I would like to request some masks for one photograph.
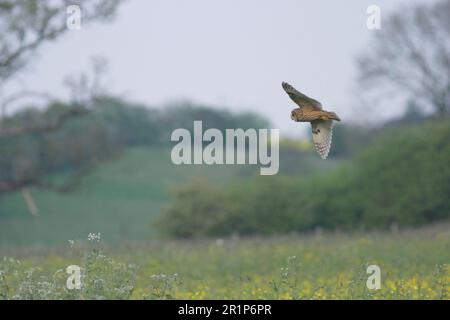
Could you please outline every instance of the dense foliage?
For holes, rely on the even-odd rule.
[[[390,128],[372,145],[352,161],[333,170],[309,177],[258,177],[251,181],[239,181],[224,187],[216,187],[206,184],[194,184],[178,190],[171,205],[167,207],[158,222],[158,227],[164,234],[177,237],[196,237],[238,234],[244,235],[261,234],[280,234],[288,232],[297,232],[319,228],[332,229],[369,229],[399,226],[413,226],[448,219],[450,215],[450,127],[449,120],[408,127]]]

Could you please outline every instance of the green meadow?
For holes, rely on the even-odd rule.
[[[240,196],[235,199],[249,205],[241,210],[234,223],[254,223],[267,226],[274,212],[282,212],[264,204],[273,203],[287,209],[281,204],[313,195],[321,187],[333,186],[336,174],[345,175],[347,171],[340,169],[340,159],[329,162],[313,161],[315,155],[306,153],[282,157],[281,175],[290,175],[294,183],[271,183],[260,178],[249,180],[260,167],[254,166],[219,166],[173,165],[170,160],[170,149],[158,147],[125,148],[122,154],[94,168],[72,193],[59,193],[30,189],[40,212],[36,217],[29,214],[20,193],[2,195],[0,199],[0,257],[0,298],[11,299],[445,299],[449,298],[450,227],[445,220],[414,227],[392,225],[384,230],[355,228],[351,230],[313,228],[300,232],[245,236],[212,234],[208,237],[193,237],[189,239],[178,239],[159,233],[155,219],[173,211],[173,203],[180,211],[190,213],[189,219],[176,221],[182,229],[194,225],[197,229],[208,223],[207,218],[222,211],[218,190],[227,190]],[[376,152],[374,163],[369,163],[369,169],[356,171],[360,176],[385,168],[376,179],[389,175],[385,163],[397,163],[396,158],[405,159],[403,153],[395,151],[396,139],[384,140],[370,148],[355,164],[365,169],[367,155]],[[66,267],[73,265],[81,267],[81,288],[69,290],[66,285],[67,278]],[[379,266],[381,289],[373,290],[366,286],[371,275],[367,268],[372,265]],[[446,161],[446,157],[433,157],[435,166],[425,167],[426,158],[407,162],[413,167],[417,163],[433,172]],[[307,179],[329,179],[330,184],[316,184],[308,193]],[[427,175],[430,187],[444,175],[445,169],[440,176]],[[191,184],[205,187],[198,192],[182,188]],[[87,239],[90,233],[100,233],[100,241]],[[424,141],[416,138],[410,148],[414,149]],[[305,215],[295,207],[293,213],[300,218]],[[254,207],[258,216],[246,215]],[[420,138],[426,130],[422,129],[416,132]],[[411,202],[409,207],[415,209],[419,203]],[[253,195],[245,188],[260,191]],[[447,126],[436,126],[436,133]],[[372,194],[386,189],[374,188]],[[300,165],[293,160],[302,158]],[[395,138],[404,139],[406,133]],[[239,204],[224,202],[226,206]],[[446,135],[435,135],[440,139]]]
[[[448,267],[450,256],[450,234],[448,225],[437,225],[414,230],[397,232],[344,234],[340,233],[317,233],[309,235],[242,239],[237,238],[179,241],[155,241],[115,246],[106,245],[101,242],[84,240],[51,248],[25,248],[3,252],[3,256],[9,257],[0,262],[0,297],[11,299],[449,299],[450,273]],[[79,265],[82,271],[81,289],[67,290],[66,285],[67,275],[64,270],[70,265]],[[371,264],[380,267],[380,289],[374,290],[366,286],[371,273],[366,270]]]
[[[241,172],[241,166],[205,166],[201,165],[177,166],[170,161],[170,150],[156,147],[139,147],[127,149],[118,159],[114,159],[97,167],[82,180],[82,184],[72,193],[58,193],[31,188],[31,192],[40,212],[38,217],[31,216],[20,193],[7,194],[0,197],[0,246],[40,244],[45,245],[57,245],[70,239],[83,239],[91,232],[101,232],[106,242],[114,242],[125,240],[144,240],[153,237],[152,220],[159,214],[161,207],[169,201],[171,191],[174,186],[194,180],[206,180],[218,183],[224,183]]]

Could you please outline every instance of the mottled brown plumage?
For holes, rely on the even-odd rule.
[[[325,160],[328,155],[331,146],[332,134],[333,120],[340,121],[340,119],[336,113],[323,110],[320,102],[303,94],[287,83],[283,81],[282,87],[293,101],[300,107],[291,110],[291,119],[297,122],[311,122],[313,136],[312,136],[314,145],[321,158]]]

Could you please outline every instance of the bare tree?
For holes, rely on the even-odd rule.
[[[65,0],[42,1],[36,0],[0,0],[0,79],[3,83],[8,80],[30,63],[30,59],[39,47],[44,43],[48,41],[54,40],[63,34],[68,31],[66,22],[67,17],[66,8],[70,5],[79,4],[81,11],[81,20],[83,25],[96,21],[107,21],[113,16],[120,1],[121,0],[85,0],[81,1]]]
[[[50,1],[30,0],[0,0],[0,139],[7,139],[37,132],[48,132],[58,130],[69,119],[86,113],[90,103],[97,97],[101,89],[99,83],[99,76],[105,71],[101,60],[94,61],[94,74],[90,83],[89,77],[83,74],[77,79],[73,78],[67,84],[73,93],[69,104],[73,107],[60,113],[56,119],[43,123],[33,121],[12,126],[6,125],[4,121],[7,107],[26,98],[42,99],[48,103],[54,102],[58,99],[47,93],[24,90],[5,96],[1,96],[2,90],[7,83],[15,80],[20,72],[30,65],[39,48],[45,43],[56,39],[68,31],[67,22],[67,6],[77,4],[81,10],[81,20],[83,26],[92,22],[107,21],[114,17],[117,7],[123,0],[54,0]],[[71,182],[64,185],[57,186],[43,180],[39,176],[33,175],[11,180],[0,180],[0,193],[16,191],[20,190],[29,210],[32,215],[38,215],[38,209],[28,189],[29,185],[61,192],[70,191],[87,169],[83,169],[76,173]]]
[[[403,96],[409,100],[431,106],[433,110],[438,116],[450,115],[450,0],[445,0],[429,5],[417,5],[413,7],[404,7],[383,22],[382,29],[374,32],[376,33],[372,48],[363,56],[359,60],[359,77],[363,92],[369,93],[381,98],[379,102],[385,102],[382,98],[390,98],[394,95]]]
[[[28,97],[44,99],[50,105],[61,104],[65,106],[69,106],[50,119],[47,117],[42,118],[42,113],[37,116],[32,117],[22,125],[9,125],[7,116],[2,126],[0,124],[0,139],[16,138],[22,136],[32,133],[50,133],[59,129],[71,118],[89,113],[91,106],[104,97],[107,93],[102,84],[102,78],[107,69],[106,62],[103,58],[97,57],[92,58],[92,68],[91,73],[80,73],[79,75],[67,77],[65,85],[69,88],[71,97],[69,103],[61,103],[53,96],[43,93],[39,93],[31,91],[22,92],[7,97],[4,101],[0,101],[0,106],[4,106],[22,98]],[[32,198],[28,191],[22,190],[28,186],[33,186],[59,192],[67,192],[73,190],[75,186],[80,182],[81,177],[88,173],[90,168],[82,168],[75,173],[72,178],[62,185],[56,185],[42,179],[42,177],[28,173],[7,181],[0,179],[0,193],[5,192],[12,192],[21,189],[23,194],[28,196],[23,198],[27,200],[27,204],[31,203]],[[37,207],[34,205],[29,207]]]
[[[78,4],[81,10],[82,25],[98,21],[106,21],[112,18],[121,0],[88,0],[80,1],[58,0],[49,1],[29,0],[0,0],[0,93],[5,85],[12,80],[28,65],[33,61],[33,57],[42,44],[56,39],[68,31],[66,9],[69,5]],[[16,128],[5,128],[2,124],[2,120],[5,116],[7,107],[12,104],[25,98],[44,99],[48,101],[55,101],[54,97],[47,93],[35,92],[28,90],[23,90],[6,96],[0,96],[0,137],[5,136],[9,137],[35,131],[50,131],[59,129],[64,122],[70,118],[85,113],[86,106],[79,103],[73,103],[75,110],[70,110],[52,123],[37,126],[25,124]],[[80,97],[76,96],[75,102],[79,102]],[[95,93],[91,89],[88,93]],[[84,91],[83,99],[87,95]],[[81,91],[76,93],[81,95]]]

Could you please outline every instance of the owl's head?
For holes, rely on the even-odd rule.
[[[302,118],[302,110],[300,108],[296,108],[291,111],[291,118],[292,120],[297,122],[301,120]]]

